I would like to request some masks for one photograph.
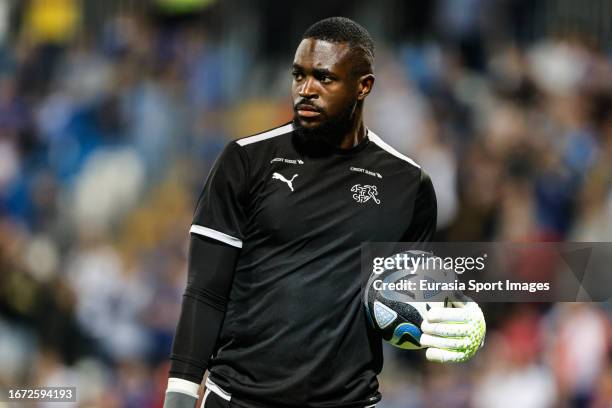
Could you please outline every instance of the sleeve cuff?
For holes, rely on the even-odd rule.
[[[190,229],[190,233],[192,233],[208,237],[227,244],[234,247],[238,248],[242,248],[243,244],[242,240],[213,229],[193,224]]]
[[[190,381],[178,378],[169,378],[166,393],[175,392],[188,395],[198,399],[198,391],[200,385]]]

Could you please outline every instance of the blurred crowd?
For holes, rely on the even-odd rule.
[[[168,357],[186,279],[187,234],[194,205],[210,166],[229,139],[268,129],[291,119],[290,66],[300,33],[323,14],[304,14],[297,4],[289,28],[278,21],[289,6],[283,2],[262,1],[260,10],[250,3],[183,0],[90,2],[75,0],[4,1],[0,3],[0,388],[12,385],[77,385],[80,406],[111,407],[161,407],[167,377]],[[381,2],[399,10],[391,21],[365,0],[348,6],[329,0],[327,13],[351,15],[370,29],[377,43],[376,84],[366,103],[366,124],[394,147],[418,161],[431,176],[438,196],[438,241],[612,241],[612,32],[594,35],[585,27],[549,31],[529,30],[555,2],[443,0],[409,10],[398,1]],[[611,304],[562,304],[483,304],[489,328],[486,344],[480,355],[467,364],[449,367],[425,363],[421,353],[386,350],[386,366],[381,378],[382,408],[443,407],[612,407]],[[602,0],[603,7],[599,18],[612,22],[612,2]]]

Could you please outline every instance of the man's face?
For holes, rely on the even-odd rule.
[[[358,99],[358,77],[354,74],[350,56],[350,49],[348,43],[334,43],[313,39],[304,39],[299,45],[294,59],[293,70],[292,96],[294,107],[294,123],[297,129],[306,137],[329,138],[335,136],[345,136],[338,134],[349,130],[354,118],[355,109]]]

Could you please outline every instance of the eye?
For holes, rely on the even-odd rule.
[[[293,71],[292,74],[293,77],[295,81],[301,81],[303,79],[303,75],[302,73],[297,71]]]
[[[333,82],[335,78],[330,73],[323,71],[318,71],[320,72],[315,72],[315,77],[320,83],[325,85],[329,84]]]

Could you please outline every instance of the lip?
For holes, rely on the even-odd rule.
[[[297,111],[298,115],[304,117],[313,117],[320,116],[320,112],[314,111],[312,110],[300,109],[298,110]]]
[[[313,118],[321,115],[321,112],[315,107],[311,105],[303,104],[298,104],[296,107],[296,111],[298,115],[299,116],[309,118]]]

